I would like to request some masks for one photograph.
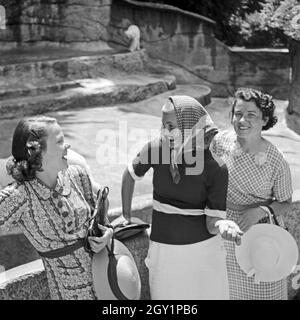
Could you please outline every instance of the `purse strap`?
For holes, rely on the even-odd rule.
[[[274,224],[273,221],[275,222],[275,225],[280,226],[280,225],[276,216],[272,207],[268,205],[265,206],[269,209],[269,215],[270,223],[273,224]]]
[[[107,269],[108,282],[113,293],[118,300],[129,300],[122,292],[118,284],[117,269],[117,260],[115,256],[114,249],[114,237],[113,235],[111,242],[111,246],[110,250],[108,246],[106,246],[106,248],[108,252],[109,261]]]

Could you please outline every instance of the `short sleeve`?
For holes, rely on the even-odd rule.
[[[208,190],[208,194],[207,205],[208,209],[218,210],[225,211],[226,209],[227,190],[228,188],[228,171],[227,167],[224,163],[223,165],[218,167],[218,168],[215,172],[213,177],[209,185]]]
[[[153,144],[151,141],[146,144],[133,160],[133,161],[128,164],[128,170],[131,176],[134,180],[139,180],[143,178],[143,177],[146,173],[152,166],[151,157],[151,151]]]
[[[293,192],[292,183],[291,173],[289,165],[285,158],[283,158],[276,177],[274,184],[273,191],[273,195],[277,201],[282,202],[287,200],[292,197]]]
[[[28,198],[25,190],[23,186],[15,182],[0,191],[0,229],[5,231],[9,231],[12,227],[16,226],[22,214],[26,211],[28,206],[27,201]]]
[[[229,143],[228,140],[229,133],[226,131],[222,132],[221,132],[216,135],[215,136],[210,145],[210,151],[212,152],[213,156],[221,157],[224,155],[226,147],[228,144]]]

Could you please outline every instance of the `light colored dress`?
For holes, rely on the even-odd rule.
[[[85,236],[88,225],[88,220],[91,215],[91,208],[94,204],[91,182],[85,170],[78,166],[69,166],[67,170],[58,177],[57,184],[54,189],[50,189],[37,178],[23,183],[14,182],[0,192],[0,228],[7,231],[13,226],[18,225],[33,246],[40,252],[44,252],[64,247],[72,244]],[[43,258],[50,291],[51,299],[96,299],[92,284],[91,257],[82,247],[72,253],[62,257],[53,259]]]
[[[222,159],[227,165],[229,176],[227,200],[236,205],[250,205],[272,199],[281,202],[285,201],[292,197],[292,187],[291,174],[289,166],[283,155],[274,145],[269,142],[266,152],[257,155],[246,153],[242,150],[236,139],[236,134],[233,132],[225,131],[217,135],[211,145],[211,151]],[[258,284],[254,284],[254,276],[248,278],[237,263],[235,255],[235,244],[231,242],[225,241],[225,245],[227,252],[227,268],[229,281],[230,299],[235,300],[287,300],[287,283],[286,279],[274,282],[262,282]],[[238,211],[231,210],[227,209],[227,218],[236,221],[239,215]]]

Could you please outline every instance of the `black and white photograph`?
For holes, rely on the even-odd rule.
[[[169,318],[201,315],[200,301],[249,300],[300,300],[300,0],[0,0],[0,300],[72,300],[99,301],[98,318],[130,318],[155,315]],[[117,301],[127,301],[122,308]]]

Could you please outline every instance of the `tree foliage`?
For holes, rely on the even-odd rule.
[[[203,0],[138,0],[144,2],[162,3],[170,5],[175,6],[182,9],[200,14],[209,18],[217,22],[216,32],[216,36],[221,40],[230,45],[234,45],[237,37],[238,27],[231,24],[235,17],[241,17],[243,20],[247,14],[254,12],[262,8],[262,4],[265,0],[209,0],[211,1]]]
[[[266,30],[282,30],[285,35],[293,39],[300,41],[300,0],[267,0],[265,5],[260,13],[262,21],[262,27]]]
[[[259,12],[263,10],[266,0],[135,0],[137,1],[158,3],[162,3],[178,7],[185,10],[197,13],[212,19],[217,22],[215,31],[216,37],[228,45],[233,46],[261,47],[266,46],[281,47],[286,45],[286,39],[283,33],[280,29],[275,29],[267,28],[264,23],[263,17],[259,15]]]

